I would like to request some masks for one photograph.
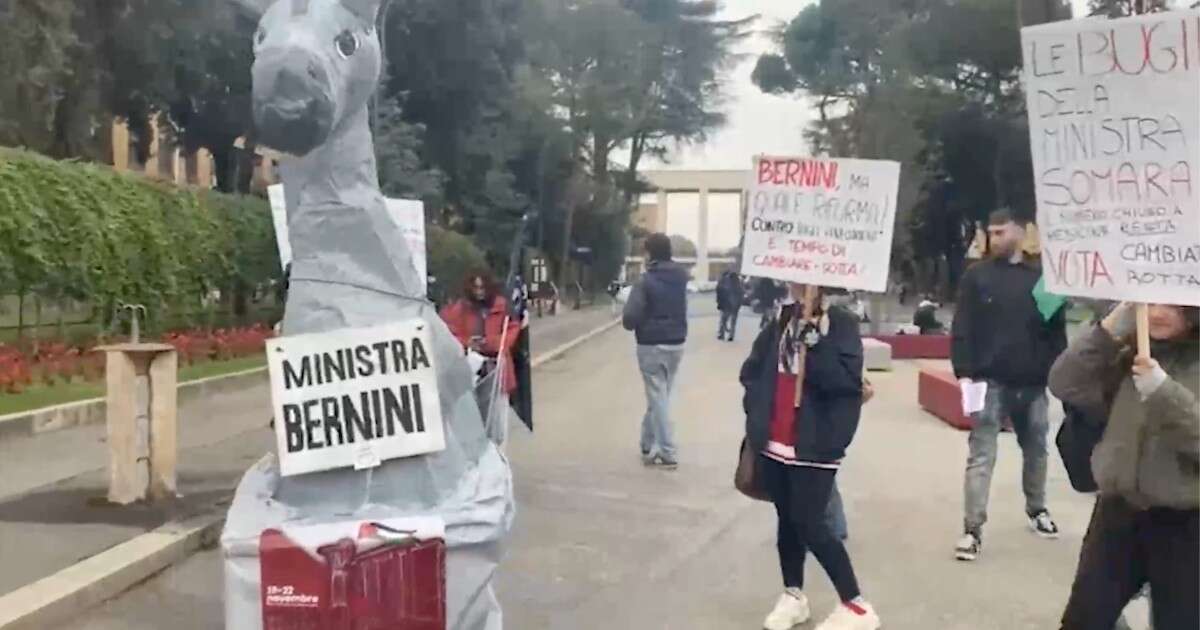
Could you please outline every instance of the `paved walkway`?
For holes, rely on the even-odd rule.
[[[181,408],[179,487],[184,499],[166,504],[113,507],[103,501],[107,487],[105,429],[103,425],[88,426],[0,442],[0,459],[4,472],[0,479],[0,596],[175,519],[211,509],[214,504],[227,499],[245,469],[273,447],[273,433],[267,428],[270,417],[269,398],[265,375],[262,387]],[[563,310],[559,316],[532,320],[534,355],[548,351],[614,319],[606,305],[579,311]]]
[[[754,317],[745,317],[737,344],[715,342],[716,319],[708,313],[694,320],[675,405],[682,462],[678,472],[647,470],[638,463],[637,436],[643,401],[630,335],[615,330],[539,370],[536,392],[540,423],[536,435],[514,430],[508,452],[515,471],[519,514],[498,582],[508,629],[756,629],[780,588],[774,548],[774,516],[769,506],[744,499],[731,486],[742,422],[736,372],[750,345]],[[1057,626],[1091,508],[1091,498],[1072,492],[1056,456],[1052,457],[1048,497],[1065,535],[1055,542],[1036,538],[1026,529],[1020,491],[1018,450],[1011,434],[1003,434],[1000,461],[995,475],[985,553],[976,564],[956,563],[950,553],[960,530],[962,468],[966,457],[966,437],[917,409],[915,365],[900,363],[893,373],[873,375],[880,397],[868,405],[861,430],[839,478],[850,522],[850,547],[865,592],[878,607],[889,630],[1046,630]],[[197,555],[62,629],[102,630],[209,629],[221,626],[221,557],[216,549]],[[809,592],[817,616],[826,614],[836,597],[815,562],[809,561]]]

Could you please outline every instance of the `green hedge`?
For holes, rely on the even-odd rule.
[[[487,268],[485,257],[481,250],[466,236],[433,224],[427,224],[428,271],[437,279],[437,286],[431,288],[432,297],[440,303],[459,297],[467,274],[473,271]]]
[[[108,313],[117,302],[142,303],[149,308],[152,324],[174,314],[200,312],[202,297],[213,289],[228,291],[235,286],[252,287],[280,275],[269,204],[261,199],[180,188],[135,175],[120,174],[96,164],[56,161],[25,151],[0,148],[0,292],[39,297],[48,302],[68,299],[88,302]]]

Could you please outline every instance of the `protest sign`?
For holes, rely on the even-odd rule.
[[[289,239],[284,184],[276,184],[268,187],[268,195],[271,208],[274,227],[281,266],[281,269],[285,269],[292,259],[292,253]]]
[[[445,444],[431,338],[426,322],[416,319],[381,326],[283,337],[266,342],[280,471],[285,476],[344,467],[366,468],[386,460],[443,450]]]
[[[388,210],[400,228],[413,260],[420,281],[427,292],[427,254],[424,205],[420,200],[398,199],[389,199],[386,202]]]
[[[891,253],[900,167],[896,162],[869,160],[758,156],[755,160],[748,196],[742,270],[745,275],[830,287],[881,292],[886,289]]]
[[[1037,217],[1048,291],[1063,295],[1144,302],[1200,305],[1200,11],[1175,11],[1115,20],[1083,20],[1053,23],[1022,29],[1024,70],[1037,201]]]

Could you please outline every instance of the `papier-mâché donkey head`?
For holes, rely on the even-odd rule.
[[[254,40],[255,60],[253,67],[253,113],[258,139],[265,145],[296,155],[305,155],[326,142],[351,116],[365,107],[378,82],[381,65],[381,51],[374,24],[381,0],[275,0],[263,14]]]

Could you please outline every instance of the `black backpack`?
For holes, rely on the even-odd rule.
[[[1091,467],[1091,456],[1096,446],[1102,438],[1105,428],[1105,421],[1089,415],[1085,410],[1063,403],[1064,410],[1066,414],[1055,441],[1069,478],[1071,486],[1078,492],[1087,493],[1097,492],[1098,488]]]

